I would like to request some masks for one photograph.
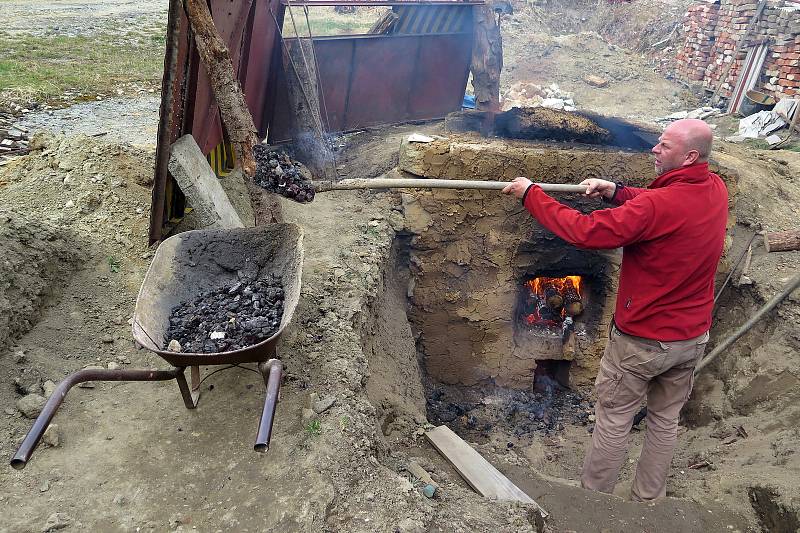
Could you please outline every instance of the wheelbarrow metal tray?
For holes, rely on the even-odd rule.
[[[188,231],[168,238],[159,246],[143,281],[137,300],[133,318],[133,337],[138,344],[158,354],[174,366],[208,365],[266,361],[275,351],[275,346],[285,327],[289,324],[300,297],[303,254],[301,228],[295,224],[279,223],[249,228]],[[284,308],[279,327],[271,337],[261,342],[241,349],[216,353],[173,352],[166,350],[166,335],[172,310],[180,304],[192,300],[200,293],[239,282],[241,275],[263,278],[271,274],[281,280],[284,292]]]

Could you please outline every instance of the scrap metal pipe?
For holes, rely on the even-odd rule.
[[[68,392],[72,387],[80,383],[90,381],[164,381],[176,379],[187,407],[193,408],[190,395],[187,402],[189,391],[184,375],[184,367],[176,367],[170,370],[145,370],[121,369],[117,370],[103,369],[84,369],[69,375],[61,381],[51,395],[10,462],[11,467],[23,470],[45,431]]]
[[[737,330],[712,350],[696,367],[694,371],[695,376],[721,353],[747,332],[768,313],[784,300],[796,289],[800,286],[800,274],[796,274],[787,284],[781,292],[777,294]]]
[[[254,451],[264,453],[268,451],[269,447],[277,402],[279,397],[279,394],[283,365],[278,359],[272,359],[268,361],[259,363],[258,366],[266,385],[266,395],[262,414],[257,433],[256,442],[254,446]]]
[[[781,292],[777,294],[731,335],[724,340],[718,345],[696,365],[693,374],[695,379],[702,370],[742,336],[746,333],[768,313],[779,304],[800,286],[800,273],[790,280]],[[647,416],[647,409],[645,406],[635,415],[632,426],[636,426]]]
[[[385,189],[408,188],[418,189],[501,190],[511,182],[497,181],[463,180],[437,179],[408,179],[376,178],[374,179],[345,179],[337,182],[327,181],[317,181],[313,182],[314,191],[317,193],[335,190],[375,189]],[[569,193],[585,193],[587,187],[583,185],[540,183],[535,183],[546,192]]]

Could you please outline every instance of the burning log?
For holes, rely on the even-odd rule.
[[[560,314],[562,308],[564,303],[564,298],[558,290],[553,284],[546,284],[544,291],[545,299],[549,307],[555,312]]]
[[[789,231],[769,233],[765,233],[764,241],[766,252],[789,251],[800,249],[800,230],[789,230]]]
[[[560,311],[555,310],[548,304],[546,299],[541,299],[539,303],[536,314],[539,318],[538,321],[555,325],[561,321],[561,316]]]
[[[571,317],[581,314],[583,310],[583,303],[577,289],[574,285],[573,280],[567,277],[563,291],[565,303],[564,309],[567,315]]]

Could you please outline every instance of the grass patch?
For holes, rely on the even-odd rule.
[[[107,263],[109,267],[110,272],[114,273],[118,273],[120,270],[120,260],[114,256],[111,256],[107,257]]]
[[[165,45],[163,36],[153,35],[121,35],[102,34],[91,36],[54,36],[8,35],[0,32],[0,100],[26,95],[37,101],[49,100],[62,96],[65,91],[79,92],[86,96],[112,92],[122,84],[133,83],[158,83],[161,78]]]
[[[354,14],[336,14],[331,7],[315,7],[309,9],[308,21],[311,28],[311,32],[314,37],[323,36],[342,35],[365,34],[373,24],[387,8],[380,9],[372,8],[358,8]],[[300,37],[308,37],[308,28],[304,12],[299,8],[294,8],[294,17]],[[283,25],[283,33],[285,37],[292,37],[296,36],[290,15],[287,9]]]
[[[305,426],[305,430],[309,437],[315,438],[320,436],[322,432],[321,422],[317,419],[313,419]]]

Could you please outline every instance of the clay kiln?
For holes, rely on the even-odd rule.
[[[578,386],[592,384],[613,310],[621,251],[582,250],[560,239],[538,224],[517,201],[494,192],[468,191],[413,191],[403,194],[410,238],[411,286],[409,290],[410,319],[418,335],[418,345],[429,379],[447,385],[475,386],[488,384],[530,390],[536,374],[546,373],[564,385]],[[630,185],[645,186],[654,174],[649,153],[611,146],[599,146],[492,139],[473,134],[454,135],[428,143],[405,143],[401,149],[400,170],[429,178],[510,180],[517,176],[527,176],[544,183],[577,183],[588,177],[622,179]],[[530,285],[538,278],[565,278],[569,276],[581,277],[578,301],[581,311],[570,316],[563,305],[546,312],[558,314],[549,321],[532,317],[531,306],[541,305],[545,294],[530,298]],[[558,200],[585,213],[610,206],[578,195],[559,195]]]

